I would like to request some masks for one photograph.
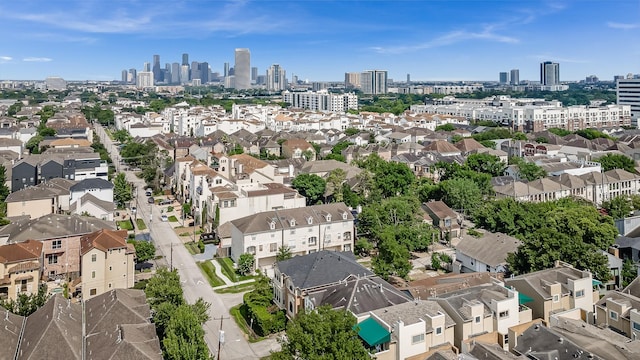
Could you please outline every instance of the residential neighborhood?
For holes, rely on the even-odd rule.
[[[275,359],[312,358],[311,352],[348,351],[350,358],[391,360],[464,359],[639,359],[640,299],[637,276],[640,259],[640,168],[640,131],[631,128],[630,105],[566,106],[559,101],[497,95],[472,100],[450,96],[430,98],[396,112],[359,111],[357,95],[345,95],[344,105],[317,108],[311,99],[333,99],[329,93],[287,92],[279,96],[297,102],[294,107],[271,100],[263,103],[202,104],[201,98],[165,94],[153,99],[142,99],[128,88],[95,89],[87,83],[57,101],[0,105],[1,128],[0,163],[4,171],[0,234],[0,306],[5,308],[3,341],[9,358],[41,358],[63,335],[71,338],[59,350],[67,358],[180,358],[182,353],[198,354],[188,358]],[[298,351],[301,335],[313,337],[314,345]],[[324,342],[336,345],[334,350],[319,348]]]

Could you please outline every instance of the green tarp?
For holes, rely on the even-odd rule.
[[[373,347],[377,345],[385,343],[390,341],[390,332],[389,332],[377,322],[372,318],[367,318],[367,319],[354,326],[354,330],[358,330],[358,334],[369,346]]]
[[[598,280],[594,279],[592,279],[592,286],[598,286],[602,285],[602,282]]]

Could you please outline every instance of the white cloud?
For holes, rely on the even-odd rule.
[[[429,41],[413,45],[389,47],[372,47],[371,49],[379,53],[387,53],[394,54],[411,52],[449,45],[464,41],[473,40],[482,40],[503,43],[508,43],[513,44],[519,42],[519,39],[493,32],[495,26],[491,25],[487,25],[482,32],[471,32],[464,30],[453,31],[433,39]]]
[[[7,62],[12,60],[13,58],[9,56],[0,56],[0,62]]]
[[[53,59],[45,57],[26,57],[28,58],[23,58],[23,61],[26,62],[51,62]]]
[[[616,29],[628,30],[633,29],[640,28],[640,23],[623,23],[611,22],[607,22],[607,26],[611,28]]]

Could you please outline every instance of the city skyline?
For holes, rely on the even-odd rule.
[[[0,32],[12,35],[0,38],[0,79],[43,79],[48,76],[59,76],[71,80],[120,80],[121,69],[141,69],[144,62],[153,63],[153,55],[159,55],[161,68],[166,63],[180,62],[183,52],[195,61],[208,62],[214,72],[224,73],[223,63],[233,63],[235,48],[251,49],[251,65],[264,74],[269,65],[280,64],[289,74],[315,81],[341,81],[346,72],[358,72],[368,69],[387,69],[389,78],[402,81],[410,74],[413,81],[471,80],[497,81],[498,72],[519,69],[521,80],[539,80],[539,63],[546,61],[561,63],[563,81],[579,80],[593,74],[604,80],[612,80],[614,75],[638,72],[637,60],[640,55],[640,46],[636,40],[640,26],[637,16],[640,6],[637,1],[621,0],[613,2],[532,0],[520,2],[492,1],[345,1],[341,2],[321,1],[296,2],[266,1],[209,2],[196,0],[177,2],[79,1],[67,0],[59,2],[14,2],[0,6]],[[615,57],[607,50],[595,50],[599,44],[624,55]]]

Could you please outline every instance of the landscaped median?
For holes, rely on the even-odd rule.
[[[146,225],[142,219],[138,219],[137,218],[136,223],[138,230],[145,230],[147,229]]]

